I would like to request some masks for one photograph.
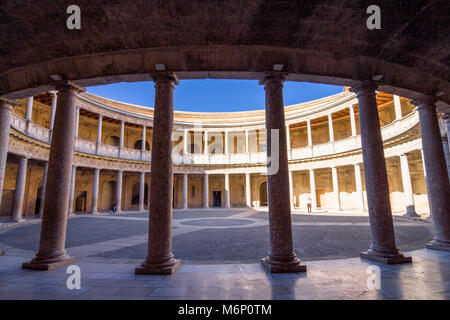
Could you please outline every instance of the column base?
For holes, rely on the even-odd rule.
[[[169,275],[175,273],[180,266],[180,260],[174,259],[173,258],[167,262],[156,264],[149,263],[146,261],[144,262],[139,266],[135,268],[135,274],[139,275],[140,274],[158,274]]]
[[[298,259],[294,254],[294,258],[289,261],[279,261],[273,260],[270,256],[261,259],[261,263],[269,272],[274,273],[289,273],[306,272],[307,267],[305,266],[307,265],[301,265],[300,259]]]
[[[420,218],[422,217],[415,212],[416,211],[411,211],[406,213],[402,216],[404,217],[419,218]]]
[[[63,266],[72,264],[77,261],[75,257],[71,257],[67,254],[57,259],[51,259],[53,258],[45,259],[40,259],[36,258],[31,261],[32,262],[24,263],[22,265],[22,269],[26,269],[42,271],[51,271]]]
[[[393,264],[412,263],[412,259],[411,257],[407,257],[400,253],[396,254],[391,254],[376,252],[373,250],[369,249],[369,250],[365,252],[361,252],[360,255],[361,258],[378,262],[385,264],[389,264],[389,265]]]
[[[425,246],[428,249],[446,251],[450,251],[450,241],[445,241],[433,240]]]
[[[17,223],[18,222],[22,222],[26,220],[24,219],[12,219],[12,218],[8,221],[12,222],[16,222]]]

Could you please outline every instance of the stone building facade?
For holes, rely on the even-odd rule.
[[[253,207],[258,208],[267,206],[266,132],[264,110],[258,111],[218,113],[175,112],[173,142],[174,178],[173,208]],[[153,108],[142,107],[111,100],[86,93],[79,93],[77,97],[77,120],[69,211],[73,213],[110,211],[114,203],[119,211],[136,210],[147,210],[150,200],[150,163],[152,148],[153,120]],[[366,191],[363,170],[358,105],[358,101],[354,93],[344,90],[344,92],[317,100],[285,107],[288,148],[290,194],[292,209],[306,209],[308,195],[312,200],[313,211],[367,211]],[[21,100],[12,113],[8,153],[0,211],[1,217],[31,217],[43,213],[43,194],[55,109],[58,93],[53,91],[46,94]],[[392,211],[412,215],[429,213],[424,170],[421,151],[422,147],[417,108],[407,99],[377,91],[377,100],[385,154]],[[442,119],[444,149],[447,138],[445,119]]]

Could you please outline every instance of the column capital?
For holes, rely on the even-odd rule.
[[[265,72],[263,77],[259,80],[259,84],[262,85],[266,85],[272,82],[281,82],[281,85],[285,80],[285,79],[288,74],[289,73],[281,72]]]
[[[57,91],[72,90],[76,91],[77,93],[81,93],[86,91],[84,87],[80,86],[77,84],[69,80],[61,80],[63,81],[58,81],[53,83],[53,85]]]
[[[437,101],[437,98],[434,96],[424,96],[419,98],[418,98],[411,101],[411,105],[412,104],[418,107],[418,109],[419,109],[426,106],[434,106]]]
[[[175,72],[169,71],[165,71],[161,72],[155,73],[150,74],[153,79],[153,80],[155,83],[160,82],[169,82],[175,85],[177,85],[179,84],[179,80]]]
[[[49,93],[52,97],[56,97],[58,93],[58,91],[56,90],[50,90],[52,91],[48,91],[48,95]]]
[[[375,94],[375,91],[378,87],[378,85],[372,81],[366,80],[368,81],[363,81],[351,87],[349,91],[352,92],[356,93],[357,96],[365,94]]]
[[[21,104],[17,100],[5,98],[6,97],[0,97],[0,107],[4,108],[8,108],[11,109],[15,106]]]

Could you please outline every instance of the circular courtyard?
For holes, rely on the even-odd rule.
[[[268,254],[269,246],[268,212],[244,209],[175,210],[173,214],[173,254],[184,263],[255,263]],[[148,213],[129,213],[118,215],[84,215],[73,217],[68,220],[66,247],[70,254],[82,260],[92,261],[131,262],[141,263],[147,252]],[[360,252],[368,249],[370,242],[370,232],[368,216],[312,214],[297,213],[292,215],[293,240],[296,253],[304,260],[336,259],[358,257]],[[0,247],[9,254],[31,257],[38,251],[41,223],[30,223],[11,228],[0,229]],[[397,245],[402,252],[423,248],[428,241],[432,239],[432,224],[397,216],[393,216]]]

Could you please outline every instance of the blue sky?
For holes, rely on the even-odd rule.
[[[264,109],[264,88],[255,80],[229,80],[204,79],[200,80],[182,80],[175,88],[175,110],[205,112],[210,111],[217,112],[240,111]],[[134,83],[119,83],[101,86],[87,88],[88,92],[111,99],[134,104],[153,107],[155,90],[153,82],[136,82]],[[292,82],[285,82],[284,87],[284,101],[285,105],[289,105],[317,99],[334,94],[338,93],[343,91],[343,87],[320,84]]]

